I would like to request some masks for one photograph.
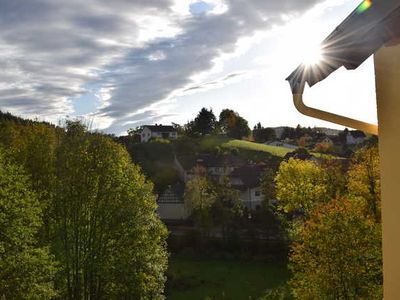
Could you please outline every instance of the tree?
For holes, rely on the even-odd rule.
[[[171,124],[173,128],[177,131],[178,136],[180,136],[184,134],[185,133],[184,126],[181,126],[180,124],[172,122]]]
[[[334,147],[331,143],[325,142],[321,142],[316,144],[313,151],[320,153],[332,153],[334,151]]]
[[[367,213],[374,217],[377,222],[380,222],[381,218],[381,208],[380,185],[380,178],[379,157],[378,146],[373,146],[371,147],[367,147],[359,150],[353,155],[350,167],[348,173],[348,183],[347,185],[350,197],[358,199],[365,208]]]
[[[23,172],[22,168],[6,160],[4,151],[0,148],[0,299],[52,299],[56,294],[54,287],[54,276],[57,269],[53,256],[50,255],[47,248],[38,246],[37,232],[42,224],[42,212],[37,196],[32,190],[31,183],[28,176]]]
[[[299,210],[306,214],[309,214],[315,205],[321,202],[325,202],[329,200],[327,176],[326,172],[319,166],[315,163],[310,161],[304,161],[292,158],[287,162],[282,162],[275,178],[277,197],[280,209],[287,213],[294,212]]]
[[[275,131],[271,128],[266,128],[262,127],[261,123],[257,123],[254,127],[252,134],[253,133],[254,140],[257,142],[261,142],[261,143],[266,141],[275,139],[276,138]]]
[[[214,203],[216,199],[216,195],[213,189],[213,187],[206,175],[204,168],[199,167],[195,167],[194,172],[194,177],[187,182],[185,191],[184,195],[185,203],[187,209],[191,214],[197,226],[201,227],[203,237],[207,237],[212,226],[212,221],[211,208]]]
[[[307,146],[311,143],[313,139],[309,134],[306,134],[304,135],[297,140],[297,142],[298,146],[303,148]]]
[[[264,201],[268,206],[269,201],[272,200],[276,198],[276,190],[274,180],[275,176],[275,172],[271,169],[267,169],[262,175],[261,180],[261,187],[262,193],[264,197]]]
[[[193,129],[196,134],[203,136],[209,134],[210,134],[215,130],[216,124],[216,118],[214,114],[211,109],[207,110],[206,108],[202,108],[194,120]]]
[[[136,126],[135,128],[131,128],[127,130],[128,135],[132,137],[137,136],[135,135],[140,135],[143,129],[141,126]]]
[[[152,194],[152,185],[146,182],[138,167],[132,164],[125,149],[108,138],[99,134],[89,134],[82,124],[68,121],[65,135],[62,140],[57,153],[57,177],[55,213],[56,246],[58,259],[62,262],[61,282],[66,288],[61,291],[63,297],[71,299],[90,298],[129,299],[161,299],[165,280],[164,273],[167,261],[165,240],[167,232],[155,212],[156,206],[155,198]]]
[[[0,124],[0,143],[6,148],[8,157],[22,166],[29,176],[29,180],[16,175],[6,182],[9,163],[0,166],[0,298],[15,299],[46,299],[55,296],[53,285],[57,287],[57,296],[64,299],[93,298],[120,299],[162,299],[167,259],[165,239],[167,232],[155,212],[156,204],[152,184],[146,181],[138,167],[132,164],[126,150],[107,136],[100,134],[90,134],[80,122],[67,121],[65,129],[37,122],[17,123],[6,121]],[[20,247],[11,247],[7,236],[20,236],[21,241],[15,241]],[[52,261],[52,254],[58,262],[58,273]],[[26,193],[21,187],[26,187]]]
[[[379,225],[374,222],[373,218],[365,215],[357,203],[344,198],[340,198],[327,203],[323,203],[311,212],[309,219],[300,229],[300,241],[293,246],[290,258],[290,265],[294,276],[290,282],[295,299],[382,299],[382,269],[381,246],[381,230]]]
[[[296,130],[294,128],[290,127],[284,127],[283,131],[281,135],[281,138],[282,140],[287,138],[290,139],[295,139],[296,137]]]
[[[243,118],[236,112],[229,109],[225,109],[220,112],[219,118],[219,125],[222,132],[227,134],[228,137],[239,139],[249,136],[251,132],[247,121]]]
[[[234,127],[237,113],[236,114],[233,110],[227,109],[223,109],[220,114],[218,123],[220,128],[221,128],[222,133],[223,133],[227,134],[230,128]]]
[[[35,123],[23,126],[14,126],[15,133],[7,145],[10,149],[9,155],[17,162],[24,167],[31,177],[32,187],[37,196],[43,212],[43,226],[39,229],[40,243],[45,246],[49,246],[51,238],[51,221],[53,210],[53,201],[55,181],[56,180],[55,169],[55,154],[58,143],[58,137],[57,130],[44,124]]]
[[[237,229],[238,219],[242,216],[243,212],[243,206],[242,202],[239,198],[239,191],[233,188],[232,187],[228,177],[224,176],[221,183],[214,185],[215,195],[215,200],[212,206],[212,211],[214,222],[214,224],[220,226],[222,231],[222,235],[225,240],[230,236],[233,236]]]
[[[348,174],[347,191],[342,161],[327,160],[318,165],[312,162],[291,159],[287,162],[282,163],[275,179],[280,208],[286,212],[303,212],[302,218],[295,218],[288,222],[290,236],[293,242],[292,249],[289,259],[293,274],[293,278],[290,283],[295,299],[382,299],[381,225],[377,217],[379,210],[379,174],[377,156],[377,150],[365,149],[357,153],[354,158]]]

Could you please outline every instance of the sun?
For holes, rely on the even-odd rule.
[[[316,45],[308,44],[310,45],[305,45],[301,51],[300,55],[302,63],[307,66],[312,66],[317,64],[321,62],[323,58],[323,57],[320,45]]]
[[[323,59],[323,53],[321,43],[323,32],[321,32],[319,28],[315,28],[312,22],[304,18],[295,21],[286,28],[290,32],[287,37],[287,49],[290,54],[290,60],[299,64],[307,65],[311,66],[320,63]],[[282,52],[281,55],[285,55]]]

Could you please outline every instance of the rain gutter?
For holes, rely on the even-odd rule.
[[[304,82],[303,82],[293,95],[293,101],[296,108],[299,112],[305,115],[322,120],[348,127],[363,131],[371,134],[378,135],[378,126],[373,124],[361,121],[343,116],[329,112],[307,106],[303,100]]]

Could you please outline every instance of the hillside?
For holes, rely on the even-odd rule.
[[[186,137],[181,137],[176,140],[167,140],[157,139],[147,143],[129,142],[129,138],[120,138],[118,141],[126,146],[134,162],[141,166],[147,177],[155,184],[155,188],[157,192],[163,191],[168,186],[177,181],[178,176],[173,163],[175,156],[195,156],[201,154],[213,154],[217,155],[230,154],[254,162],[265,162],[272,163],[279,165],[280,160],[291,150],[281,147],[270,146],[241,140],[233,139],[219,135],[210,135],[203,137],[196,138]]]
[[[292,150],[282,147],[266,145],[242,140],[232,139],[222,136],[208,136],[200,139],[200,146],[202,150],[210,150],[216,147],[220,147],[223,149],[237,149],[242,151],[249,152],[250,156],[253,154],[257,156],[257,152],[268,153],[275,156],[280,157],[284,157],[288,152],[292,152]]]

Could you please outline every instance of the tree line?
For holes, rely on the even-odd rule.
[[[34,122],[21,122],[8,119],[0,121],[0,298],[5,299],[164,299],[163,294],[167,261],[166,241],[167,231],[155,212],[156,204],[152,184],[145,179],[139,167],[133,164],[125,148],[101,133],[89,133],[84,125],[78,122],[67,121],[65,128]]]

